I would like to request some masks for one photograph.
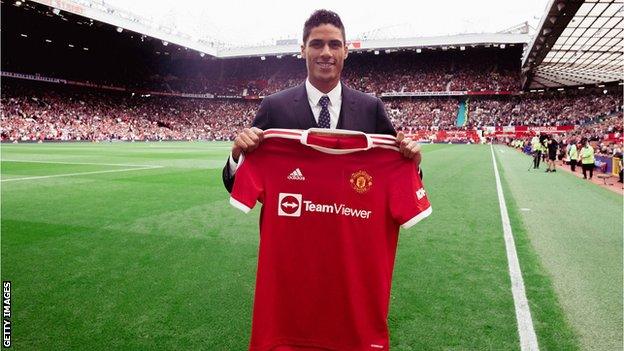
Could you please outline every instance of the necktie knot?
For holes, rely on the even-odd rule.
[[[330,100],[328,96],[325,95],[320,98],[319,103],[320,104],[322,108],[327,108]]]

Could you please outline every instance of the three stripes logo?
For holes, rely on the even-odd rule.
[[[291,172],[287,179],[292,180],[298,180],[302,181],[306,179],[299,168],[297,168],[292,172]]]

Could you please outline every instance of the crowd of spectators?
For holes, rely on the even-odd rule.
[[[250,125],[259,105],[259,100],[186,98],[157,96],[143,97],[139,94],[65,86],[57,84],[39,83],[4,79],[1,99],[1,121],[0,132],[2,141],[68,140],[232,140],[238,131]],[[622,139],[622,92],[589,92],[581,94],[569,95],[545,94],[501,97],[494,99],[472,97],[468,102],[469,112],[465,126],[456,126],[458,110],[462,100],[456,97],[402,98],[384,98],[389,117],[397,130],[412,134],[419,131],[458,130],[470,130],[486,126],[498,126],[517,125],[540,126],[576,125],[570,136],[584,137],[596,140]]]
[[[459,103],[457,99],[451,98],[424,98],[420,99],[395,99],[386,101],[386,105],[389,117],[394,126],[399,130],[409,133],[425,130],[429,131],[436,130],[452,130],[457,129],[456,124],[457,111]]]
[[[345,63],[343,78],[344,84],[361,91],[378,94],[390,92],[441,91],[520,91],[519,67],[513,55],[520,54],[512,49],[507,52],[499,49],[486,49],[467,52],[430,52],[419,54],[413,51],[406,51],[375,54],[371,53],[351,53]],[[157,90],[184,93],[208,93],[216,95],[250,95],[265,96],[302,83],[306,75],[305,60],[290,56],[278,58],[274,57],[258,58],[234,59],[214,64],[207,68],[189,63],[191,67],[187,71],[179,69],[165,76],[154,75],[139,85]]]
[[[585,94],[564,95],[560,93],[540,94],[523,94],[522,96],[490,99],[471,99],[469,103],[470,126],[478,128],[486,126],[541,126],[582,125],[595,123],[599,117],[622,111],[622,92],[606,94],[602,92]]]
[[[596,123],[583,125],[570,132],[563,134],[562,139],[567,140],[571,139],[577,141],[584,139],[590,140],[595,147],[597,155],[612,156],[619,152],[621,155],[622,149],[623,118],[622,109],[619,112],[602,119],[597,120]]]
[[[132,96],[115,92],[105,92],[93,90],[81,90],[77,88],[37,89],[3,85],[0,115],[1,120],[0,133],[3,141],[72,140],[108,141],[115,140],[231,140],[237,131],[249,125],[258,107],[258,101],[197,99],[162,97],[148,97]]]

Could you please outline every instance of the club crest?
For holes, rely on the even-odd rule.
[[[362,170],[355,172],[351,175],[350,182],[351,185],[354,190],[359,193],[365,193],[371,188],[372,184],[372,177],[366,172]]]

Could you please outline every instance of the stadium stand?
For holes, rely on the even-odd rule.
[[[20,6],[2,6],[3,26],[11,30],[2,31],[2,114],[2,141],[83,140],[231,140],[237,131],[249,125],[263,96],[300,84],[305,78],[305,62],[295,54],[221,58],[197,53],[189,48],[130,31],[119,31],[109,24],[91,20],[65,11],[54,14],[49,7],[28,1]],[[415,134],[418,139],[445,142],[479,141],[478,133],[499,137],[504,135],[502,127],[559,127],[569,135],[585,135],[597,140],[621,142],[622,102],[622,83],[617,81],[580,87],[522,90],[524,75],[523,62],[534,66],[523,44],[500,44],[462,45],[434,45],[419,49],[407,47],[381,50],[353,50],[346,61],[343,82],[356,89],[381,97],[397,130]],[[440,132],[470,132],[470,137],[465,134],[433,134]]]

